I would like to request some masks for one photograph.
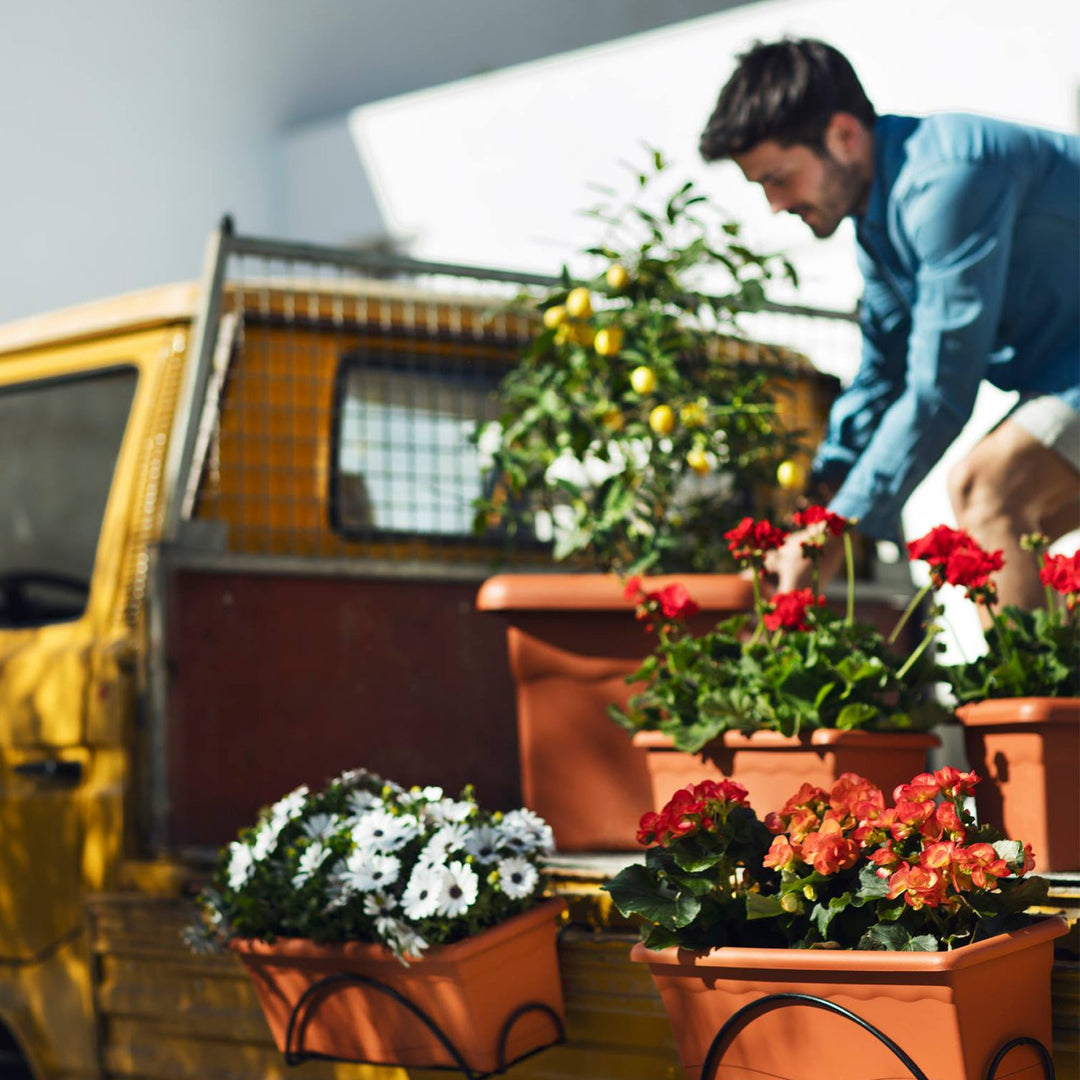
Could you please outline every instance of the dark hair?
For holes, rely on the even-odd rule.
[[[841,111],[855,116],[865,127],[872,128],[877,116],[849,61],[835,48],[817,40],[785,38],[775,43],[757,43],[747,52],[738,57],[738,67],[720,92],[718,103],[701,137],[700,151],[705,161],[714,161],[747,151],[766,139],[774,140],[783,146],[803,144],[820,154],[824,152],[824,133],[833,115]]]

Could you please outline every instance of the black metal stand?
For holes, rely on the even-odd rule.
[[[915,1080],[930,1080],[903,1049],[877,1028],[853,1012],[825,999],[811,995],[796,993],[778,993],[765,996],[741,1008],[720,1028],[710,1045],[700,1076],[700,1080],[714,1080],[723,1055],[740,1032],[759,1016],[774,1010],[796,1004],[819,1008],[845,1018],[868,1032],[889,1049],[900,1062],[911,1072]],[[1031,1037],[1018,1037],[1010,1040],[997,1051],[991,1063],[985,1080],[995,1080],[999,1066],[1009,1052],[1017,1046],[1025,1045],[1033,1047],[1039,1056],[1046,1080],[1056,1080],[1056,1074],[1050,1054],[1042,1043]]]
[[[364,986],[387,996],[411,1014],[431,1032],[455,1063],[451,1065],[413,1063],[412,1067],[437,1070],[460,1071],[467,1080],[481,1080],[504,1073],[509,1067],[543,1050],[566,1041],[565,1029],[562,1019],[550,1006],[534,1002],[521,1005],[508,1016],[500,1028],[497,1046],[497,1068],[489,1072],[475,1072],[466,1062],[461,1052],[433,1019],[407,997],[392,987],[372,977],[348,973],[336,973],[323,977],[309,986],[291,1010],[287,1027],[284,1057],[287,1065],[295,1066],[312,1059],[343,1061],[347,1060],[358,1064],[383,1065],[392,1066],[400,1063],[362,1059],[345,1059],[303,1050],[304,1032],[309,1019],[311,1006],[318,1000],[345,986]],[[550,1017],[556,1035],[554,1039],[510,1061],[506,1061],[506,1047],[511,1030],[520,1018],[532,1012],[539,1012]]]

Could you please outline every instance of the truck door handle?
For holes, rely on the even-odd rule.
[[[53,781],[68,784],[76,784],[82,779],[82,763],[78,761],[51,758],[17,765],[13,768],[16,774],[30,778]]]

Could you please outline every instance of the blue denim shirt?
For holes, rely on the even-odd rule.
[[[859,317],[864,340],[861,363],[853,382],[836,401],[813,468],[817,478],[842,483],[830,506],[834,512],[859,519],[861,531],[872,537],[897,539],[901,506],[969,420],[982,378],[1003,389],[1059,395],[1080,411],[1080,138],[972,115],[944,114],[921,119],[883,115],[876,124],[874,173],[865,216],[856,220],[857,256],[865,287]]]

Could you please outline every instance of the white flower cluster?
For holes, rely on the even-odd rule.
[[[220,879],[225,887],[213,902],[220,910],[213,913],[239,933],[302,936],[309,932],[327,940],[351,938],[384,942],[401,958],[420,955],[429,945],[457,939],[519,913],[540,896],[540,861],[554,849],[551,828],[526,808],[503,814],[483,811],[469,793],[455,800],[436,787],[406,789],[361,770],[353,770],[337,778],[319,795],[300,787],[266,811],[258,824],[230,846]],[[299,910],[316,916],[288,914]]]

